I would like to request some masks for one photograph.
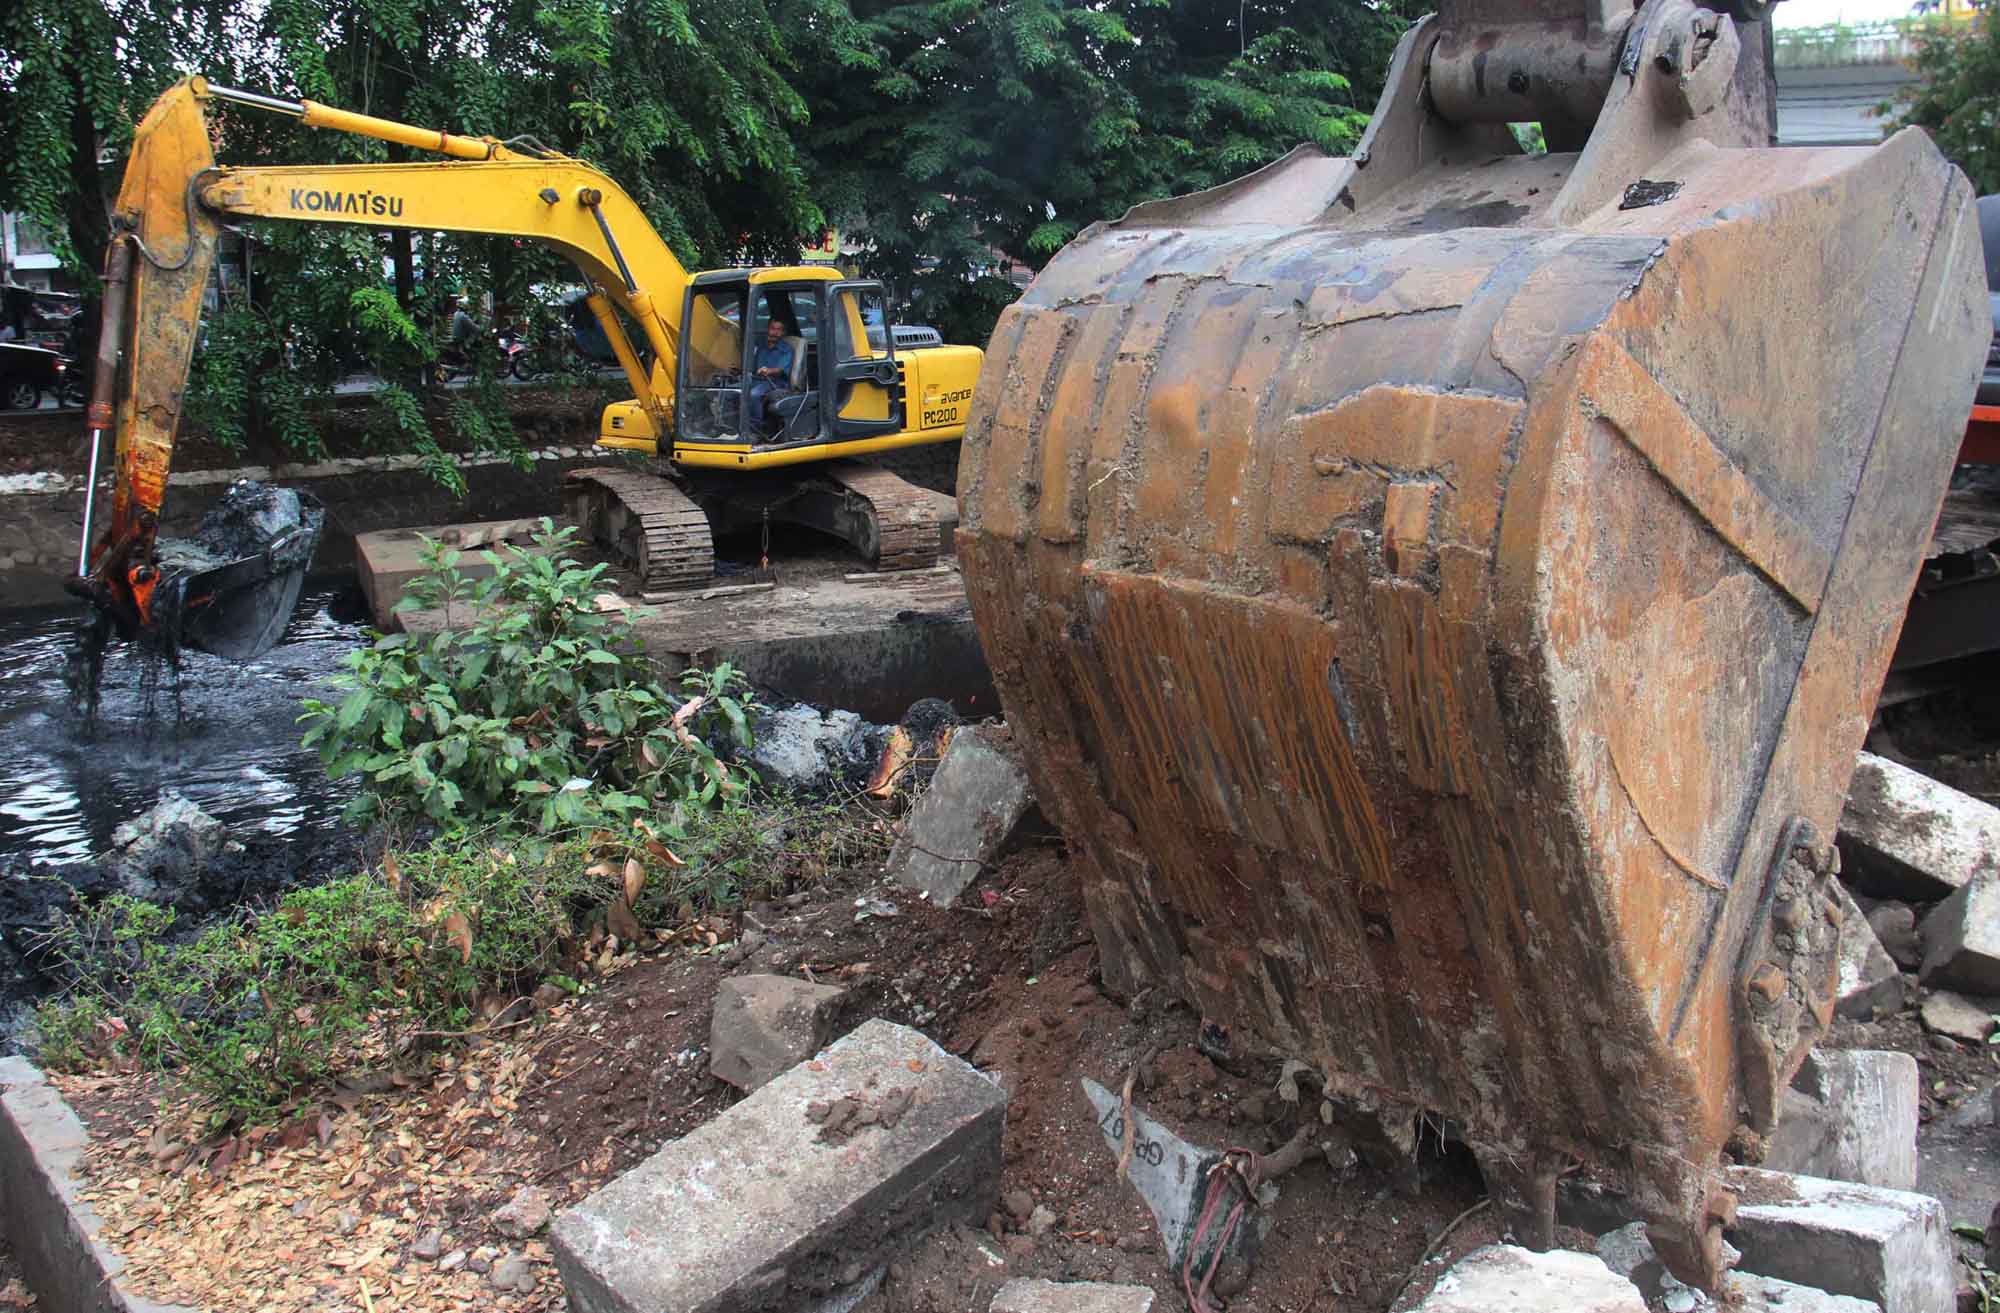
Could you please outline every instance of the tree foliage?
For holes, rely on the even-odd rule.
[[[1037,268],[1082,227],[1146,199],[1213,186],[1307,142],[1338,152],[1357,139],[1401,22],[1396,4],[1286,0],[265,0],[15,0],[0,13],[0,87],[14,111],[0,120],[0,208],[20,209],[70,237],[73,263],[94,268],[106,239],[103,210],[136,115],[177,75],[198,70],[232,83],[469,134],[530,138],[598,165],[625,187],[688,266],[788,260],[829,223],[865,243],[867,264],[953,340],[980,341],[1015,289],[1001,274],[1010,262]],[[313,419],[341,377],[364,370],[384,380],[374,422],[384,444],[430,451],[448,472],[432,430],[455,429],[467,445],[517,451],[500,397],[492,390],[428,410],[413,386],[457,294],[490,292],[501,307],[525,308],[533,285],[568,278],[561,261],[530,243],[444,234],[393,234],[313,225],[253,224],[257,296],[213,324],[190,398],[202,423],[225,442],[258,428],[308,452],[318,445]],[[305,129],[285,117],[219,108],[222,163],[307,163],[428,158],[372,140]]]
[[[1884,111],[1900,110],[1897,126],[1919,126],[1929,131],[1945,156],[1964,170],[1981,196],[2000,191],[2000,28],[1990,11],[1980,11],[1970,22],[1937,21],[1918,34],[1914,64],[1918,79],[1900,106],[1884,105]]]

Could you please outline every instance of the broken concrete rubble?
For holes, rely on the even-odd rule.
[[[1809,1055],[1782,1101],[1781,1120],[1768,1140],[1764,1167],[1770,1170],[1907,1191],[1916,1189],[1920,1077],[1916,1061],[1903,1052],[1816,1050]]]
[[[1874,896],[1930,901],[1945,897],[1981,872],[1993,873],[2000,862],[2000,810],[1896,763],[1864,752],[1859,756],[1840,823],[1839,841],[1845,877],[1859,889]]]
[[[1943,1210],[1937,1200],[1909,1192],[1738,1167],[1729,1172],[1729,1185],[1740,1194],[1736,1217],[1728,1238],[1742,1252],[1742,1270],[1876,1303],[1887,1313],[1954,1313],[1956,1281],[1952,1245]]]
[[[1030,785],[1005,725],[980,725],[955,732],[934,777],[908,818],[888,860],[887,875],[905,886],[926,893],[938,906],[949,907],[978,874],[1040,825]]]
[[[1901,969],[1914,970],[1920,965],[1923,953],[1917,930],[1917,917],[1914,909],[1904,902],[1882,901],[1867,910],[1867,920],[1883,948]]]
[[[995,1296],[990,1306],[990,1313],[1149,1313],[1156,1305],[1156,1292],[1142,1286],[1084,1282],[1063,1282],[1021,1278],[1007,1282]]]
[[[1931,992],[1920,1006],[1919,1015],[1924,1028],[1935,1034],[1968,1043],[1983,1043],[1994,1028],[1994,1017],[1989,1009],[1956,993],[1939,989]]]
[[[710,1036],[710,1073],[746,1092],[755,1091],[797,1063],[811,1057],[831,1039],[837,1008],[845,992],[839,988],[773,975],[743,975],[723,980],[714,1001]]]
[[[1923,920],[1922,929],[1925,950],[1919,977],[1926,986],[1986,995],[2000,994],[2000,874],[1983,870],[1954,892]]]
[[[1899,1010],[1904,1000],[1904,983],[1900,970],[1878,939],[1871,924],[1844,887],[1835,886],[1845,915],[1840,928],[1836,998],[1836,1014],[1842,1017],[1865,1020]]]
[[[1719,1291],[1719,1301],[1679,1283],[1665,1269],[1648,1240],[1644,1223],[1634,1223],[1598,1238],[1596,1254],[1612,1272],[1633,1282],[1650,1307],[1690,1310],[1713,1310],[1719,1305],[1737,1313],[1881,1313],[1880,1306],[1870,1301],[1828,1292],[1738,1270],[1726,1273]],[[1730,1261],[1741,1257],[1730,1250]]]
[[[996,1086],[914,1030],[875,1019],[771,1082],[711,1122],[672,1143],[556,1219],[550,1243],[572,1307],[580,1313],[631,1313],[667,1308],[687,1313],[795,1308],[849,1283],[842,1275],[864,1272],[940,1224],[981,1224],[997,1203],[1005,1097]],[[805,1111],[870,1089],[872,1083],[912,1090],[911,1104],[893,1126],[873,1125],[836,1143],[825,1140]]]
[[[872,727],[853,711],[836,710],[823,713],[809,704],[799,703],[761,715],[755,724],[752,762],[766,782],[808,788],[855,774],[872,759],[867,737]]]
[[[1634,1283],[1614,1273],[1596,1256],[1560,1250],[1537,1253],[1509,1245],[1493,1245],[1473,1251],[1450,1268],[1411,1313],[1601,1313],[1645,1313],[1646,1305]]]

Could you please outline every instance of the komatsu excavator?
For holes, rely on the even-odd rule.
[[[1551,1244],[1559,1177],[1579,1166],[1611,1178],[1676,1275],[1714,1290],[1738,1196],[1723,1156],[1756,1162],[1788,1084],[1835,1008],[1844,900],[1832,841],[1844,794],[1952,468],[1990,333],[1972,189],[1917,130],[1860,148],[1774,148],[1769,25],[1755,0],[1717,12],[1680,0],[1450,0],[1402,37],[1372,121],[1351,158],[1304,148],[1241,180],[1086,229],[1046,267],[990,340],[962,452],[960,554],[983,647],[1032,781],[1075,854],[1108,988],[1125,995],[1151,987],[1191,1002],[1239,1055],[1295,1058],[1403,1153],[1426,1123],[1470,1144],[1509,1227],[1526,1244]],[[1541,123],[1549,153],[1522,154],[1509,125]]]
[[[689,275],[628,195],[592,166],[519,139],[472,138],[217,86],[196,76],[166,91],[140,122],[116,204],[106,265],[104,322],[87,416],[95,465],[102,432],[116,423],[115,486],[109,527],[94,544],[86,522],[80,589],[127,632],[174,628],[165,638],[243,658],[275,639],[305,563],[298,532],[251,556],[186,564],[161,560],[154,541],[204,294],[224,221],[248,217],[497,235],[537,240],[571,258],[592,290],[588,298],[635,395],[604,410],[598,444],[656,458],[652,467],[573,471],[566,484],[568,507],[590,537],[628,562],[646,591],[703,586],[713,575],[713,532],[773,520],[799,522],[843,537],[883,569],[915,569],[937,561],[953,499],[900,478],[888,465],[955,449],[982,356],[977,347],[943,345],[934,331],[891,325],[881,283],[847,279],[828,267],[736,268]],[[371,137],[448,157],[432,163],[216,167],[206,106],[219,102],[290,116],[307,125]],[[761,389],[751,359],[772,320],[782,324],[790,372]],[[650,363],[625,328],[637,326]]]

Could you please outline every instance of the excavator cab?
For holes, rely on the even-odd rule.
[[[903,380],[887,315],[885,290],[878,281],[843,281],[823,270],[780,269],[751,271],[727,270],[697,275],[687,297],[682,326],[683,347],[676,384],[676,433],[681,442],[716,445],[717,449],[762,451],[896,435],[904,426]],[[774,389],[756,375],[755,361],[774,320],[784,325],[782,341],[790,347],[790,375]]]

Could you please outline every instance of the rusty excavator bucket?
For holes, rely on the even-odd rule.
[[[1619,1178],[1675,1273],[1712,1289],[1734,1203],[1719,1167],[1725,1145],[1754,1160],[1787,1082],[1831,1015],[1839,922],[1833,825],[1950,472],[1990,331],[1971,188],[1917,131],[1871,148],[1773,149],[1768,25],[1757,10],[1460,0],[1405,34],[1371,125],[1352,159],[1303,148],[1245,179],[1085,230],[999,321],[963,445],[960,550],[982,641],[1038,790],[1076,853],[1108,986],[1176,991],[1243,1045],[1303,1060],[1405,1149],[1425,1113],[1460,1128],[1517,1236],[1549,1245],[1556,1175],[1581,1162]],[[1507,125],[1539,121],[1551,153],[1523,155]]]
[[[104,313],[86,417],[91,453],[79,573],[71,587],[126,639],[145,639],[172,655],[189,646],[235,660],[250,660],[278,643],[301,588],[324,521],[324,508],[309,494],[241,482],[205,514],[191,539],[160,539],[158,525],[204,295],[214,263],[220,223],[194,201],[195,180],[214,163],[207,128],[192,82],[184,81],[159,99],[139,126],[116,204],[104,275]],[[116,431],[110,523],[92,542],[99,455],[105,431]]]

